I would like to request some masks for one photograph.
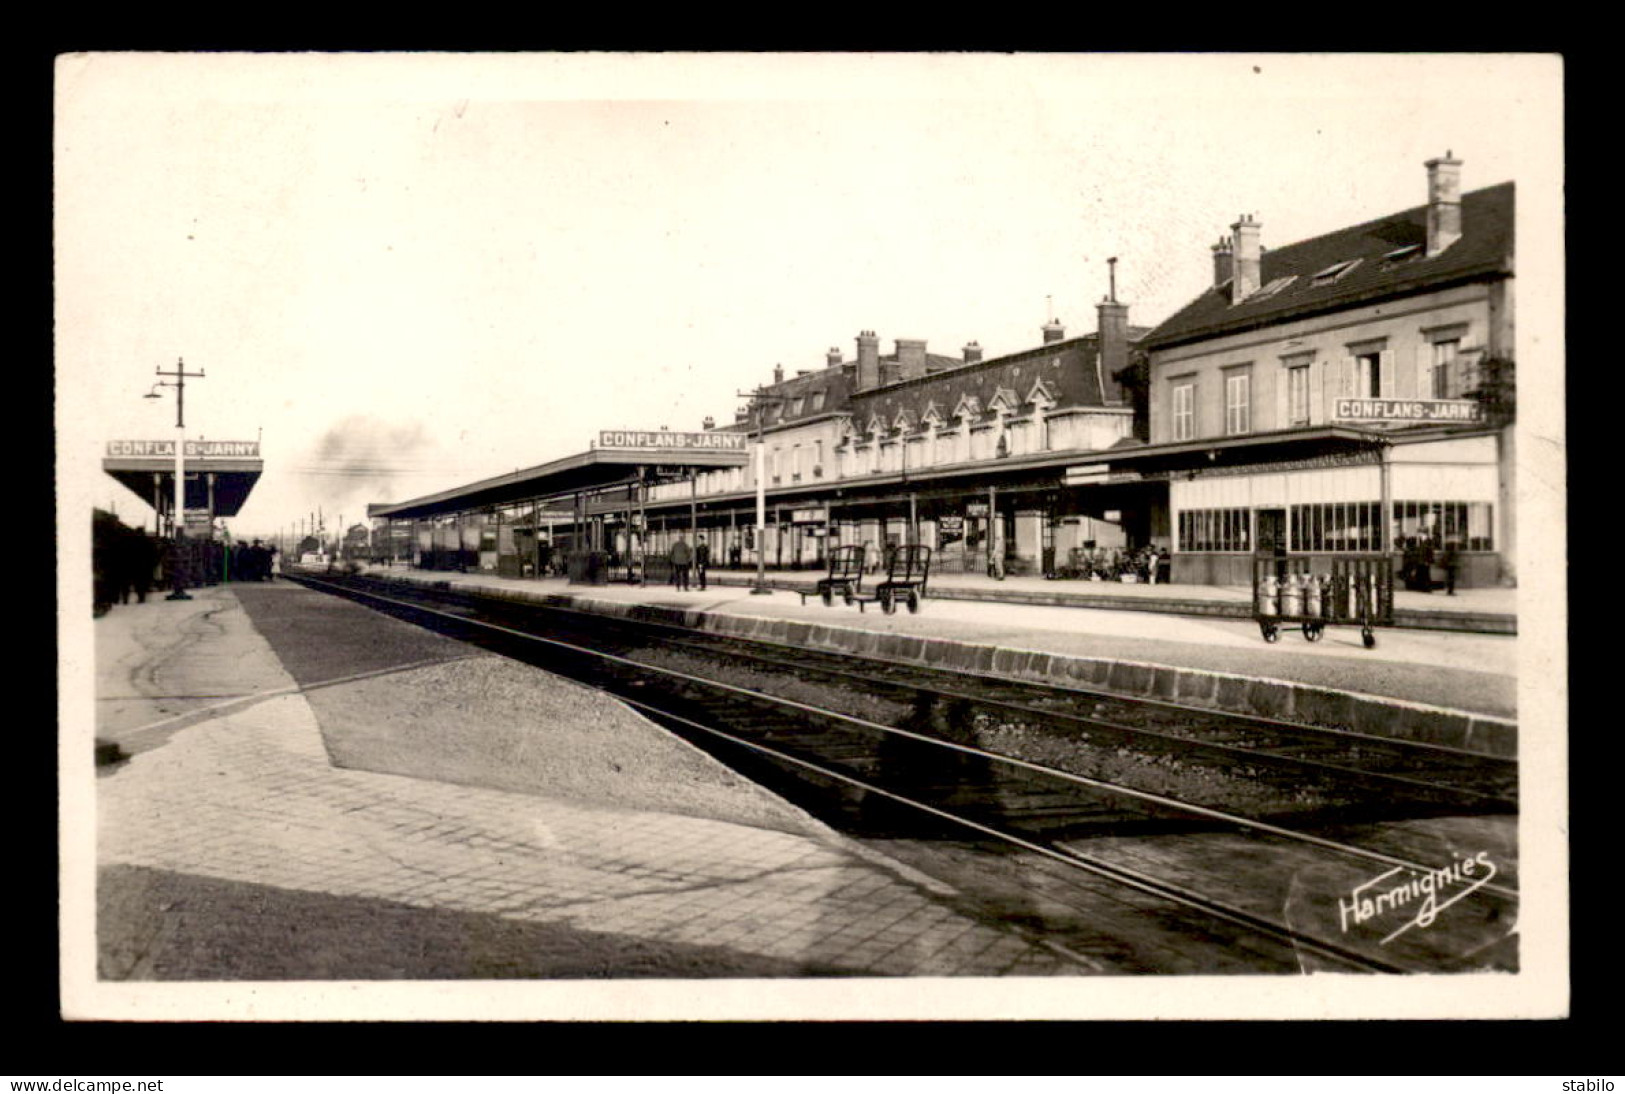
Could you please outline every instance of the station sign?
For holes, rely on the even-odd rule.
[[[226,441],[186,440],[184,448],[185,459],[230,458],[260,458],[260,441]],[[140,441],[136,440],[107,441],[107,456],[112,457],[132,457],[173,458],[175,454],[175,440]]]
[[[827,521],[828,517],[827,509],[822,508],[792,509],[792,523],[821,523]]]
[[[684,451],[746,452],[749,440],[745,434],[719,431],[701,432],[601,430],[599,434],[598,447],[602,449],[670,449]]]
[[[1064,485],[1081,485],[1106,482],[1111,474],[1110,465],[1102,464],[1066,468],[1064,475]]]
[[[1482,406],[1474,400],[1435,400],[1380,398],[1338,398],[1334,404],[1334,419],[1345,421],[1374,422],[1460,423],[1478,423],[1484,421]]]

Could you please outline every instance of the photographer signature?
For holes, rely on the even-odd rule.
[[[1408,911],[1415,903],[1415,914],[1379,941],[1384,945],[1411,928],[1430,926],[1441,912],[1486,884],[1497,875],[1497,870],[1485,851],[1455,862],[1449,867],[1422,872],[1406,867],[1396,867],[1354,888],[1348,898],[1338,900],[1341,927],[1345,934],[1349,928],[1394,912]],[[1400,874],[1409,874],[1402,880],[1395,880]],[[1459,891],[1451,892],[1454,886],[1460,886]]]

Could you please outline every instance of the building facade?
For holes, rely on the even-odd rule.
[[[706,419],[705,434],[746,435],[754,456],[742,465],[639,468],[634,480],[577,496],[568,520],[543,522],[535,503],[476,511],[426,498],[394,509],[435,514],[436,529],[416,528],[420,557],[493,560],[524,570],[519,542],[528,536],[538,573],[544,540],[556,554],[599,551],[623,564],[665,554],[678,537],[705,540],[713,566],[819,568],[834,546],[864,544],[874,564],[901,543],[929,546],[937,570],[1112,577],[1101,556],[1119,557],[1166,549],[1177,583],[1246,584],[1259,554],[1329,559],[1361,554],[1450,556],[1463,586],[1516,580],[1512,407],[1514,185],[1460,192],[1461,163],[1448,155],[1426,163],[1426,204],[1277,249],[1265,249],[1261,222],[1244,215],[1213,248],[1210,287],[1154,329],[1132,327],[1113,285],[1098,307],[1096,333],[1071,337],[1052,319],[1035,347],[989,358],[974,341],[953,356],[930,353],[924,339],[898,338],[886,355],[874,330],[859,332],[851,358],[831,347],[819,368],[774,372],[726,425]],[[458,496],[496,497],[498,487],[477,483]]]
[[[821,567],[831,546],[864,544],[877,565],[888,547],[913,542],[932,548],[938,569],[1045,573],[1076,549],[1127,546],[1148,536],[1148,513],[1127,513],[1066,484],[1068,466],[1134,441],[1138,423],[1130,394],[1119,378],[1143,329],[1128,326],[1128,306],[1109,297],[1098,306],[1100,328],[1093,334],[1069,338],[1059,321],[1047,323],[1036,348],[990,358],[972,341],[956,357],[929,353],[924,339],[897,339],[887,355],[873,330],[859,333],[851,359],[831,347],[822,367],[788,377],[778,368],[772,383],[755,390],[730,427],[761,441],[767,502],[765,560],[770,567]],[[662,552],[678,534],[706,538],[715,564],[755,565],[755,468],[749,465],[652,486],[647,499],[649,550]],[[631,542],[622,530],[615,542],[623,550]]]
[[[1403,212],[1274,250],[1263,249],[1261,223],[1244,215],[1215,247],[1212,287],[1148,334],[1149,445],[1126,463],[1166,479],[1174,582],[1246,583],[1255,553],[1332,557],[1357,553],[1422,551],[1440,559],[1451,548],[1464,586],[1515,580],[1511,405],[1504,392],[1512,371],[1514,184],[1460,193],[1460,162],[1447,156],[1427,163],[1428,203]]]

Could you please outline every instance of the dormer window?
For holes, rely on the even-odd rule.
[[[812,412],[816,413],[822,410],[824,405],[826,392],[822,389],[814,391],[812,398],[812,403],[811,408]]]
[[[1360,258],[1337,263],[1322,270],[1313,275],[1312,282],[1316,286],[1333,283],[1345,276],[1361,263]]]
[[[791,417],[798,417],[801,415],[804,402],[804,398],[799,396],[791,401],[789,413]]]

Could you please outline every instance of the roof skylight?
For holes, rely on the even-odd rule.
[[[1357,258],[1332,265],[1314,274],[1312,280],[1313,284],[1320,285],[1336,281],[1354,269],[1362,260]]]
[[[1247,301],[1256,301],[1266,299],[1280,292],[1297,280],[1297,275],[1288,275],[1273,280],[1254,292]]]

